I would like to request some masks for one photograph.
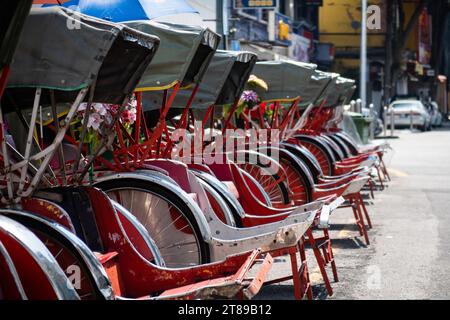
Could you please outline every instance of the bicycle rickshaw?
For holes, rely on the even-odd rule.
[[[30,276],[42,274],[41,281],[30,287],[23,286],[27,297],[40,298],[141,298],[193,298],[232,297],[243,294],[250,297],[259,290],[260,283],[271,263],[271,257],[267,254],[255,281],[246,277],[247,272],[259,255],[258,249],[247,255],[236,255],[221,262],[194,267],[173,269],[165,267],[157,247],[136,219],[123,207],[107,198],[100,190],[89,186],[78,186],[94,158],[86,158],[85,168],[63,160],[71,148],[64,149],[63,139],[74,124],[76,114],[84,100],[87,105],[86,111],[99,102],[119,105],[119,112],[111,114],[112,121],[102,125],[100,139],[96,149],[106,150],[111,141],[110,137],[116,121],[158,48],[159,39],[120,25],[108,23],[59,8],[33,10],[28,18],[15,59],[8,88],[2,101],[2,111],[8,120],[8,133],[2,129],[3,182],[2,199],[6,208],[2,210],[2,243],[6,244],[3,257],[10,267],[20,265],[15,271],[9,268],[16,285],[11,287],[12,293],[20,288],[20,280],[27,280]],[[11,254],[11,249],[26,246],[18,237],[11,237],[10,231],[25,232],[16,226],[18,221],[40,239],[39,249],[25,248],[31,256]],[[7,117],[12,111],[18,114],[17,124],[25,127],[27,142],[25,146],[15,145],[16,138],[20,137],[18,126],[14,126],[14,117]],[[82,274],[80,282],[71,285],[63,271],[70,272],[69,268],[79,268]],[[68,18],[84,26],[70,34],[64,30]],[[44,138],[44,124],[54,123],[55,132],[48,131]],[[36,24],[46,28],[47,32],[36,36]],[[22,263],[24,258],[36,262],[24,270]],[[89,123],[86,117],[81,121],[80,136]],[[66,43],[56,51],[51,43]],[[77,58],[77,68],[73,67],[70,55]],[[36,50],[42,52],[39,57],[29,54]],[[33,242],[37,240],[27,234],[23,236]],[[91,155],[102,153],[93,149]],[[64,285],[66,293],[58,292]],[[17,130],[18,135],[7,135]],[[85,46],[92,49],[86,53]],[[48,68],[39,68],[43,63]],[[30,100],[34,102],[30,111]]]

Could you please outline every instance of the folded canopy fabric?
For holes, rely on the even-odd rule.
[[[326,102],[324,106],[327,107],[333,107],[347,103],[352,96],[356,87],[355,86],[355,81],[353,80],[341,77],[337,74],[330,73],[330,75],[333,79],[327,87],[324,94],[324,98],[326,98]]]
[[[339,103],[342,104],[348,104],[351,99],[356,89],[355,80],[350,79],[342,77],[339,77],[338,81],[338,85],[341,89],[341,95]]]
[[[281,61],[275,61],[257,62],[254,68],[253,73],[254,75],[263,80],[268,84],[268,91],[258,90],[258,94],[263,101],[281,101],[292,100],[300,96],[302,105],[306,105],[310,103],[311,97],[311,91],[309,87],[313,75],[317,67],[315,64],[311,64],[286,60]]]
[[[206,109],[212,105],[220,105],[230,103],[238,96],[240,95],[247,80],[250,72],[257,58],[254,54],[246,52],[228,51],[218,50],[213,57],[200,84],[198,91],[192,104],[192,109]],[[193,87],[182,91],[177,96],[172,106],[174,108],[184,108],[193,91]]]
[[[25,23],[11,68],[11,75],[7,86],[17,100],[27,99],[19,89],[34,88],[44,88],[67,92],[61,95],[59,102],[70,101],[69,96],[74,97],[69,93],[89,86],[96,80],[95,101],[107,103],[121,103],[125,96],[132,93],[146,68],[151,61],[158,47],[159,39],[124,26],[107,22],[80,14],[61,7],[33,8]],[[73,30],[67,27],[73,25]]]
[[[334,78],[333,74],[325,72],[319,70],[315,70],[314,74],[311,76],[311,80],[308,86],[308,93],[310,96],[310,103],[319,104],[325,98],[326,90],[330,83]]]
[[[253,70],[257,60],[258,56],[252,53],[248,52],[237,52],[232,53],[228,52],[230,54],[236,54],[236,60],[229,74],[216,102],[216,105],[225,105],[234,103],[235,100],[240,97]]]
[[[151,91],[167,89],[173,86],[178,82],[181,82],[183,86],[199,82],[204,74],[214,53],[218,46],[220,40],[220,36],[209,29],[203,27],[183,25],[167,23],[160,23],[149,21],[142,21],[138,22],[127,22],[126,25],[146,33],[154,35],[160,38],[161,42],[158,51],[138,86],[138,91]]]
[[[65,9],[57,7],[51,8],[38,8],[32,9],[25,23],[22,35],[19,41],[16,54],[12,65],[12,69],[8,87],[39,87],[63,90],[76,90],[89,86],[98,74],[104,58],[111,48],[120,30],[113,24],[99,22],[95,19],[77,14]],[[74,24],[79,26],[70,31],[66,26]]]
[[[25,20],[31,7],[32,0],[25,0],[23,1],[7,1],[2,3],[2,9],[0,13],[0,74],[2,69],[2,68],[10,63],[16,47]]]
[[[316,106],[317,105],[324,102],[322,101],[325,99],[324,107],[332,107],[336,105],[338,100],[340,96],[340,93],[338,87],[338,79],[340,75],[336,73],[332,73],[320,71],[321,72],[317,72],[323,77],[328,79],[328,82],[326,86],[322,92],[319,98],[316,102]]]
[[[197,13],[197,10],[188,5],[185,0],[74,0],[63,3],[63,6],[70,8],[76,8],[76,10],[84,14],[100,18],[108,21],[117,22],[144,20],[149,20],[168,15],[172,15],[182,13]]]

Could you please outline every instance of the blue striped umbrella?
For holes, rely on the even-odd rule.
[[[183,13],[199,13],[193,8],[187,4],[185,0],[72,0],[62,4],[62,6],[78,11],[82,13],[109,21],[117,22],[147,20],[151,20],[159,17]]]

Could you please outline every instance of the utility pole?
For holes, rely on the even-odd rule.
[[[387,1],[386,5],[387,5],[386,13],[387,17],[386,22],[385,53],[384,79],[383,96],[384,105],[388,105],[392,94],[392,69],[393,49],[392,42],[394,37],[396,25],[396,12],[397,8],[394,1]]]
[[[365,107],[367,103],[367,86],[366,82],[367,68],[367,0],[362,0],[361,13],[362,13],[361,18],[361,40],[360,61],[360,65],[361,63],[360,70],[361,74],[360,75],[360,98],[362,101],[362,107]]]
[[[228,0],[216,0],[216,30],[222,37],[222,49],[227,50],[228,48],[228,38],[227,40],[228,32]]]

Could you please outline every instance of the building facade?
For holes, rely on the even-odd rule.
[[[444,94],[437,92],[443,80],[448,73],[440,62],[442,53],[448,51],[441,49],[439,42],[442,36],[442,16],[447,16],[448,4],[444,1],[428,1],[413,0],[403,1],[381,0],[370,0],[368,4],[368,71],[366,77],[368,92],[368,103],[373,103],[380,113],[383,105],[388,104],[392,96],[415,96],[423,98],[436,100]],[[361,0],[325,0],[319,14],[320,41],[324,43],[333,43],[335,48],[335,61],[329,69],[345,76],[360,80]],[[442,101],[443,111],[448,106]],[[449,39],[443,42],[448,43]]]

